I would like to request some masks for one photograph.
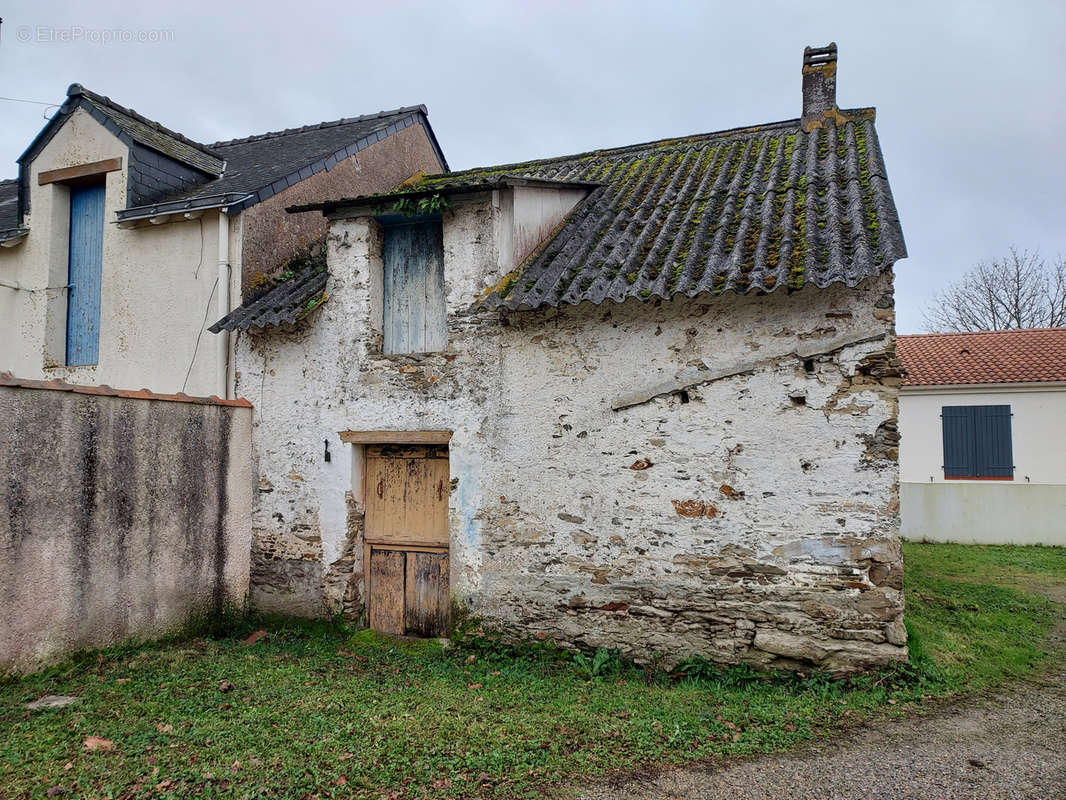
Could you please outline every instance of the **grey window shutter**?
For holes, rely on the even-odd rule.
[[[943,406],[942,411],[942,421],[944,464],[944,477],[971,477],[976,475],[974,406]]]
[[[1008,405],[974,406],[975,422],[976,470],[974,475],[980,477],[1013,477],[1013,461],[1011,431],[1011,407]]]

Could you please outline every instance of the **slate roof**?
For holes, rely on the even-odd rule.
[[[658,297],[730,291],[742,293],[838,283],[854,286],[907,255],[875,128],[873,108],[840,112],[844,121],[805,132],[796,120],[549,159],[429,176],[416,186],[388,197],[457,192],[505,176],[600,183],[573,211],[555,235],[535,250],[483,304],[511,309]],[[372,196],[317,205],[325,210],[381,200]]]
[[[423,124],[432,142],[436,145],[428,120],[426,107],[419,105],[244,138],[214,143],[209,147],[225,159],[225,171],[220,177],[192,190],[144,208],[119,212],[119,219],[132,218],[138,215],[164,213],[170,205],[200,207],[203,201],[224,197],[230,213],[245,209],[323,170],[328,169],[369,146],[411,125]],[[439,160],[447,165],[437,146]]]
[[[897,338],[898,355],[908,373],[903,386],[918,386],[1047,382],[1066,381],[1066,327],[967,333],[903,335]]]
[[[294,276],[277,285],[261,296],[242,305],[209,327],[211,332],[240,330],[295,323],[319,306],[326,298],[325,290],[328,274],[324,263],[320,263],[297,272]]]
[[[206,173],[217,176],[223,172],[223,157],[207,147],[140,115],[133,110],[122,106],[105,96],[99,95],[78,84],[72,84],[68,90],[68,100],[83,97],[91,108],[98,111],[102,116],[111,121],[134,141]]]
[[[152,152],[131,153],[128,207],[117,213],[120,222],[195,209],[224,208],[231,214],[252,206],[411,125],[422,124],[445,170],[447,165],[428,120],[426,106],[418,105],[210,144],[201,144],[79,85],[73,84],[63,105],[19,158],[23,201],[18,217],[25,216],[28,184],[25,167],[78,107],[84,109],[122,140]],[[151,153],[169,159],[166,165]]]

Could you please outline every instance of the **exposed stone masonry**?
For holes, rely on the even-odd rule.
[[[496,211],[488,199],[454,206],[443,226],[450,343],[445,354],[380,356],[380,228],[370,219],[336,221],[330,230],[328,302],[294,330],[242,336],[238,347],[239,391],[255,403],[260,486],[254,520],[253,602],[312,614],[338,609],[356,618],[362,611],[362,514],[357,451],[336,437],[341,430],[450,430],[452,596],[504,632],[520,636],[549,635],[565,644],[609,647],[639,660],[672,664],[693,654],[762,666],[843,669],[904,659],[902,561],[897,528],[897,388],[900,378],[894,351],[890,272],[851,289],[841,286],[762,296],[710,296],[507,313],[469,310],[477,296],[501,279],[493,246]],[[324,439],[334,456],[323,460]]]

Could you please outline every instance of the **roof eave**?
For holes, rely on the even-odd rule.
[[[116,212],[117,222],[130,222],[179,213],[195,211],[203,211],[217,208],[230,214],[234,207],[250,196],[248,193],[238,192],[219,195],[212,195],[184,200],[179,200],[122,209]]]
[[[20,243],[29,235],[29,228],[14,228],[0,231],[0,247],[13,247]]]
[[[314,211],[321,211],[323,215],[330,215],[342,210],[356,212],[365,211],[367,216],[374,216],[383,213],[379,210],[383,204],[405,199],[416,199],[437,195],[448,196],[471,195],[503,188],[526,186],[550,188],[583,188],[591,191],[603,184],[598,182],[546,180],[517,175],[504,175],[491,181],[461,185],[449,185],[419,188],[347,198],[336,200],[290,206],[285,209],[289,213],[300,213]]]
[[[1066,391],[1066,380],[1062,381],[1011,381],[1007,382],[912,384],[903,383],[900,387],[900,392],[908,394],[925,394],[942,393],[946,391],[963,391],[969,393],[984,391],[992,391],[999,392],[1011,390],[1022,391]]]

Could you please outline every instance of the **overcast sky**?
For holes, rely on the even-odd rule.
[[[556,155],[797,117],[800,112],[800,67],[803,46],[835,40],[839,45],[838,100],[840,107],[876,106],[878,132],[911,257],[896,265],[899,332],[922,330],[922,309],[934,292],[976,261],[1002,255],[1012,244],[1066,256],[1066,3],[1019,0],[1012,2],[717,2],[709,3],[447,2],[257,2],[246,10],[233,3],[19,2],[0,10],[0,96],[60,103],[70,82],[78,82],[204,143],[422,102],[429,107],[431,122],[453,169]],[[15,177],[15,160],[43,124],[44,107],[0,100],[0,177]],[[116,29],[149,42],[100,42]]]

